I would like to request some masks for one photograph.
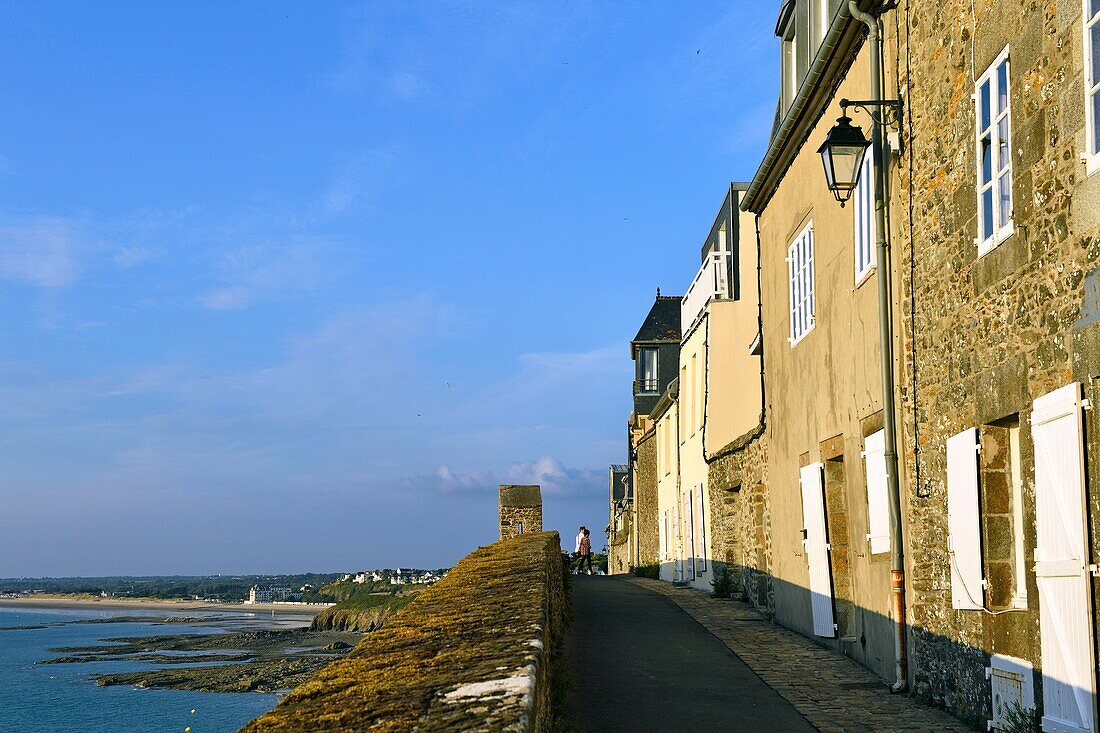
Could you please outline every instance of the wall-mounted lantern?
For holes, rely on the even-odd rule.
[[[860,128],[851,125],[851,119],[845,114],[839,118],[818,150],[822,160],[828,187],[842,207],[851,196],[858,183],[863,158],[870,144]]]

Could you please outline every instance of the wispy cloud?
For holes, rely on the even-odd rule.
[[[238,310],[264,300],[284,299],[308,292],[315,288],[321,275],[319,260],[326,248],[325,242],[300,238],[288,243],[249,246],[218,253],[215,258],[216,276],[223,284],[199,294],[198,301],[203,307],[215,310]]]
[[[411,488],[447,492],[494,493],[500,484],[538,484],[545,495],[560,498],[579,496],[590,496],[601,489],[607,478],[606,470],[568,467],[555,457],[545,456],[533,460],[513,463],[501,471],[474,470],[462,471],[452,470],[449,466],[441,464],[433,474],[416,476],[404,481]]]
[[[7,218],[6,222],[0,223],[0,277],[44,288],[61,288],[69,286],[77,279],[79,269],[78,252],[90,244],[72,223],[63,218],[41,216],[19,219]]]

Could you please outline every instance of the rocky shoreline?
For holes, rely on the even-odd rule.
[[[51,648],[56,657],[42,660],[37,664],[73,664],[116,661],[153,663],[158,667],[128,672],[95,674],[93,678],[99,686],[129,685],[139,687],[215,692],[247,692],[280,693],[299,685],[327,664],[346,655],[362,637],[360,633],[299,627],[290,629],[248,629],[226,633],[188,633],[102,639],[103,644]],[[208,626],[239,620],[195,617],[185,620],[191,624]],[[147,623],[180,623],[184,619],[152,619],[141,616],[140,621]],[[95,620],[99,623],[133,622],[140,619],[132,617]]]

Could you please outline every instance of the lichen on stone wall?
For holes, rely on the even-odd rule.
[[[504,731],[548,731],[552,721],[551,660],[562,638],[566,609],[559,536],[552,532],[524,535],[481,548],[460,561],[443,580],[423,592],[410,605],[391,618],[384,627],[367,635],[347,658],[329,666],[294,691],[273,710],[244,727],[245,733],[268,733],[276,731],[442,731],[465,730]]]

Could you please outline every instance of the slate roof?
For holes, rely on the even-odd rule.
[[[651,342],[672,342],[679,343],[681,339],[680,311],[682,296],[664,296],[658,295],[650,311],[631,344]]]

